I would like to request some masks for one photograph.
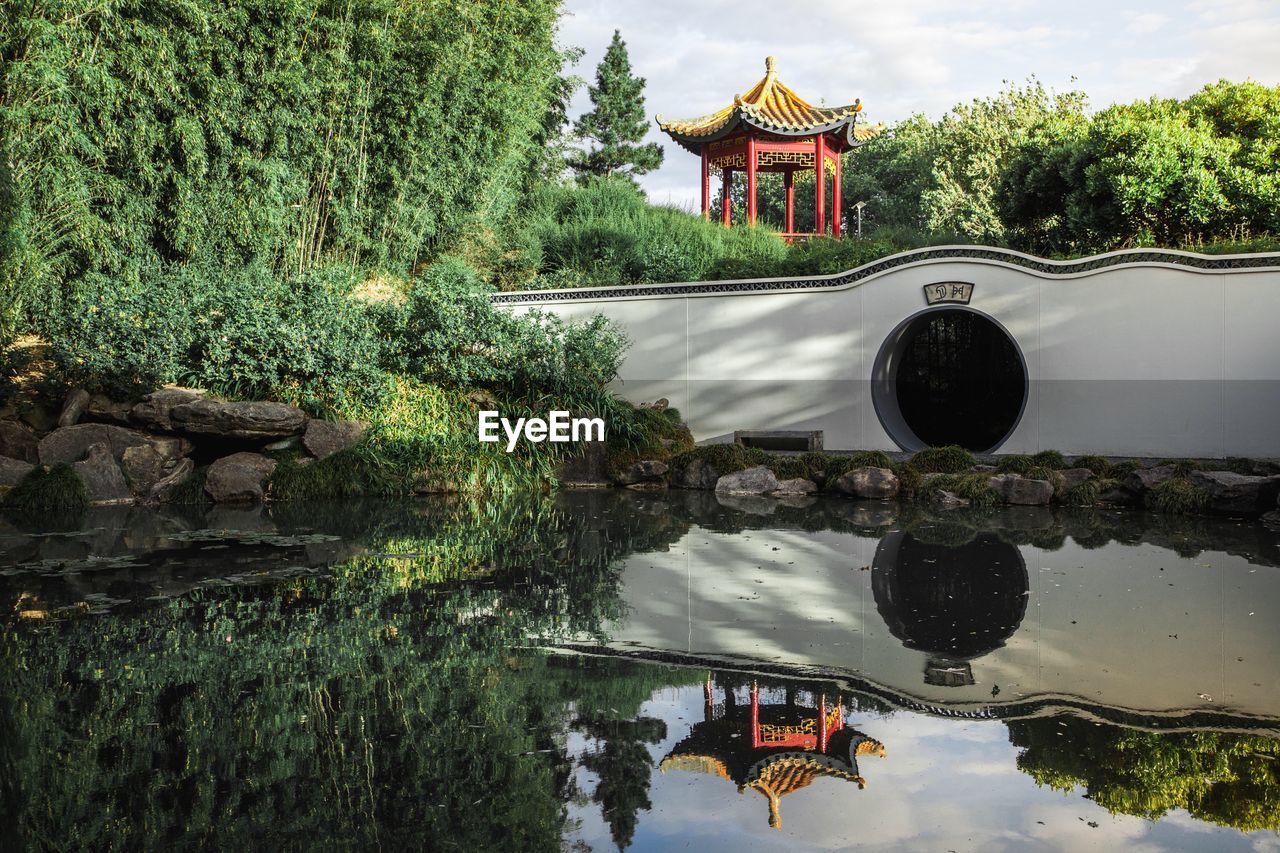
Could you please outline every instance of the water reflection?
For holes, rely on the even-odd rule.
[[[922,541],[908,531],[886,533],[877,547],[872,569],[872,588],[876,606],[890,633],[907,648],[926,652],[925,683],[940,686],[974,685],[970,661],[1003,646],[1022,624],[1030,588],[1025,563],[1017,548],[991,534],[979,534],[970,541],[952,546]]]
[[[0,849],[228,847],[559,849],[565,844],[644,849],[687,843],[713,850],[765,844],[949,847],[1148,843],[1164,849],[1245,846],[1280,827],[1279,575],[1275,535],[1253,525],[1198,522],[1184,528],[1144,515],[1010,511],[940,516],[848,502],[725,506],[706,494],[636,495],[593,493],[477,505],[449,501],[276,508],[235,513],[92,511],[75,527],[0,522],[0,803]]]
[[[866,779],[859,773],[858,757],[872,755],[885,758],[885,746],[846,724],[846,710],[841,696],[830,704],[825,693],[803,699],[793,683],[784,687],[779,701],[762,700],[759,682],[751,682],[746,705],[740,704],[733,684],[723,688],[724,703],[716,703],[717,688],[710,674],[705,684],[704,720],[693,725],[688,735],[675,746],[660,763],[661,771],[678,770],[709,774],[736,783],[739,794],[751,789],[768,800],[769,825],[776,829],[782,826],[781,799],[813,784],[819,778],[832,778],[855,783],[860,790],[866,787]]]

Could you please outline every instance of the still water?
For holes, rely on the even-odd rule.
[[[1256,524],[1165,518],[1137,513],[1012,510],[940,514],[851,501],[733,499],[698,493],[564,492],[554,497],[473,504],[451,500],[199,510],[97,509],[75,519],[0,519],[0,849],[774,850],[825,849],[1019,850],[1280,850],[1280,535]]]

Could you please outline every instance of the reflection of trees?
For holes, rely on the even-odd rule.
[[[533,507],[425,504],[361,520],[309,516],[311,527],[362,524],[365,555],[337,566],[332,579],[195,591],[185,597],[126,612],[50,624],[10,626],[0,636],[0,717],[6,724],[0,755],[3,848],[303,847],[307,846],[551,850],[560,848],[570,774],[563,736],[574,714],[621,696],[649,696],[658,682],[671,684],[671,671],[619,661],[598,661],[576,670],[520,648],[531,634],[594,633],[619,611],[616,559],[636,548],[659,547],[684,528],[638,520],[625,535],[597,536],[599,522],[544,501]]]
[[[1280,829],[1280,742],[1269,737],[1222,732],[1161,733],[1128,729],[1067,716],[1009,721],[1010,741],[1023,749],[1017,760],[1019,769],[1033,777],[1037,783],[1065,791],[1083,785],[1088,797],[1110,811],[1155,819],[1173,809],[1184,809],[1196,818],[1244,830]]]
[[[578,720],[574,727],[598,742],[599,747],[582,757],[582,765],[597,776],[599,780],[591,799],[598,804],[619,850],[625,850],[630,844],[635,832],[639,811],[652,807],[648,795],[653,761],[645,745],[659,743],[666,735],[666,724],[661,720],[643,717],[633,720]]]

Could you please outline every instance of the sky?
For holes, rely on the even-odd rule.
[[[890,124],[919,111],[936,119],[957,103],[998,93],[1007,81],[1022,82],[1033,75],[1052,90],[1084,90],[1093,109],[1158,96],[1183,97],[1220,78],[1280,84],[1280,0],[1170,0],[1166,2],[989,0],[878,0],[874,2],[746,0],[567,0],[558,41],[587,51],[575,71],[590,82],[615,28],[627,44],[634,74],[646,78],[646,114],[674,118],[696,117],[723,107],[762,78],[767,54],[778,58],[778,78],[812,102],[836,106],[862,99],[865,118]],[[666,149],[663,167],[639,179],[652,201],[696,208],[699,191],[699,161],[653,127],[648,138]],[[574,100],[572,116],[591,107],[585,86]]]

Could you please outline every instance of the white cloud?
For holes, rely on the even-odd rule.
[[[677,117],[697,116],[718,109],[760,79],[766,54],[778,57],[780,78],[807,98],[831,105],[862,99],[868,119],[892,122],[918,111],[937,117],[958,102],[1000,91],[1004,81],[1021,81],[1032,75],[1056,89],[1083,88],[1095,108],[1156,96],[1184,96],[1222,77],[1280,84],[1280,6],[1273,0],[1140,0],[1120,5],[1108,0],[1083,0],[1070,4],[1046,4],[1020,0],[990,0],[982,3],[939,0],[896,0],[890,3],[776,3],[769,0],[656,0],[644,4],[605,0],[568,0],[560,41],[587,49],[577,73],[590,79],[614,29],[621,29],[635,73],[646,78],[646,113]],[[654,201],[696,206],[699,185],[697,160],[653,128],[648,138],[665,146],[664,167],[641,180]],[[574,103],[575,114],[588,108],[585,90]]]

